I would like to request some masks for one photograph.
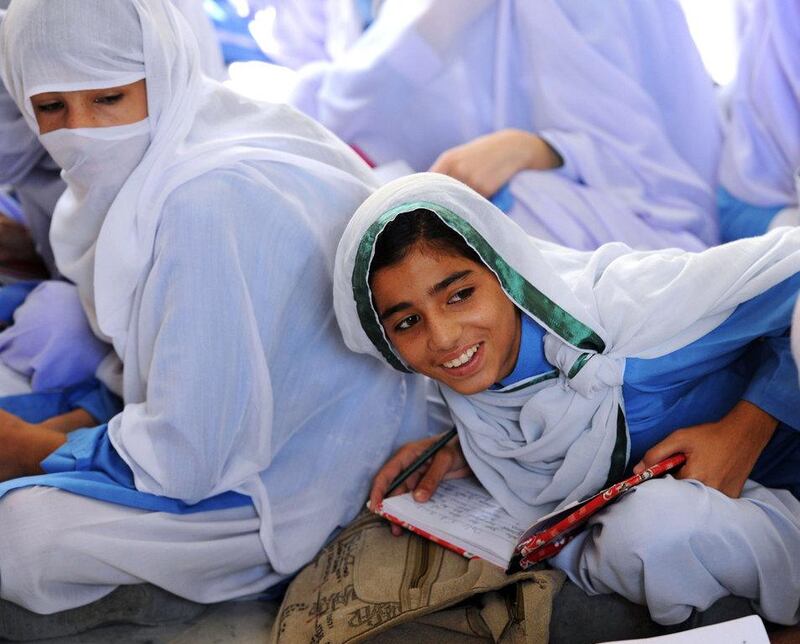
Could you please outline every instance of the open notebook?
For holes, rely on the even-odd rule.
[[[647,480],[676,468],[685,463],[685,457],[681,454],[671,457],[590,497],[547,515],[530,526],[509,515],[474,478],[455,479],[443,481],[431,499],[424,503],[415,502],[410,493],[384,499],[376,513],[420,535],[469,558],[479,557],[512,572],[526,567],[554,555],[576,535],[590,516]]]

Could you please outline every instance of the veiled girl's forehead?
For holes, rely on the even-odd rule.
[[[104,82],[109,87],[131,81],[134,74],[144,74],[144,59],[142,29],[134,0],[23,0],[13,2],[4,22],[3,29],[8,41],[5,49],[27,95],[53,89],[80,89],[81,83],[94,89]]]

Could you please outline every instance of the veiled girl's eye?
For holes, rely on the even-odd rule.
[[[58,111],[64,107],[64,103],[61,101],[51,101],[49,102],[41,103],[34,106],[36,112],[43,113],[52,113]]]
[[[472,296],[475,289],[474,287],[469,287],[460,290],[455,293],[448,301],[448,303],[457,303],[465,300]]]
[[[96,98],[94,102],[105,105],[112,105],[120,101],[123,97],[122,92]]]
[[[410,328],[419,321],[419,316],[415,314],[415,315],[408,316],[399,321],[394,327],[396,331],[402,331]]]

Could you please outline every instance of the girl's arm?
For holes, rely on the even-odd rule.
[[[560,167],[564,163],[561,155],[545,140],[533,133],[516,129],[504,129],[475,139],[467,143],[448,150],[441,154],[429,170],[449,175],[468,185],[486,198],[490,198],[519,172],[525,170],[546,170]]]
[[[687,462],[674,476],[680,479],[695,479],[737,499],[758,458],[772,436],[778,424],[776,419],[752,403],[742,400],[720,421],[697,425],[677,430],[645,453],[641,462],[634,467],[634,473],[639,473],[644,469],[673,454],[683,452],[687,457]]]

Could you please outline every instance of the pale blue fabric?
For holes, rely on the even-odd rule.
[[[789,489],[800,499],[800,391],[789,343],[788,332],[794,303],[800,290],[800,275],[785,281],[739,307],[724,323],[702,338],[679,350],[655,359],[627,358],[623,390],[630,441],[629,469],[638,462],[646,451],[676,429],[720,419],[740,400],[747,400],[781,421],[779,428],[759,459],[751,475],[752,479],[767,486]],[[542,341],[544,330],[529,317],[523,315],[520,355],[514,371],[499,384],[505,388],[517,382],[553,370],[544,357]]]
[[[32,390],[39,392],[75,385],[93,377],[99,365],[111,349],[93,333],[74,285],[62,280],[47,280],[33,287],[21,303],[18,299],[19,289],[15,289],[8,295],[8,304],[19,303],[13,310],[13,323],[0,333],[0,361],[18,373],[30,379]],[[6,313],[10,307],[1,307],[0,313]],[[0,296],[0,305],[5,297]]]
[[[12,195],[0,190],[0,212],[16,222],[24,225],[25,222],[24,217],[20,203]]]
[[[33,486],[53,487],[79,495],[123,506],[151,511],[184,514],[252,505],[251,497],[233,492],[223,493],[191,505],[178,500],[137,491],[131,470],[114,450],[108,439],[107,424],[96,427],[77,430],[71,433],[66,444],[43,461],[40,466],[47,474],[14,479],[0,484],[0,498],[16,489]]]

